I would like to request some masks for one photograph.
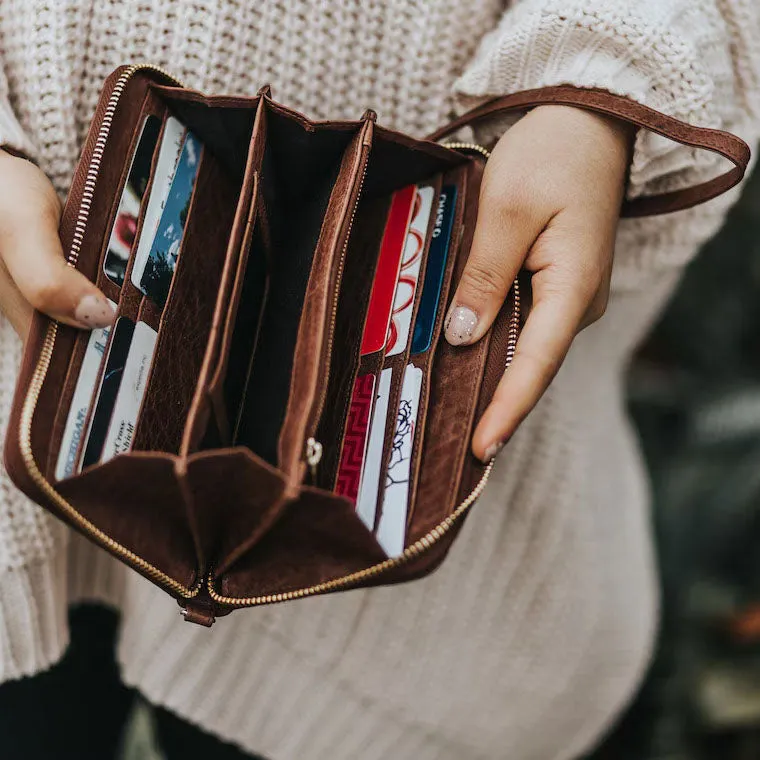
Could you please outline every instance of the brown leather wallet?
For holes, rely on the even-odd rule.
[[[475,225],[486,152],[474,146],[447,147],[433,141],[489,115],[550,103],[570,104],[615,116],[683,143],[722,154],[736,166],[726,174],[691,189],[626,202],[623,214],[638,215],[678,210],[712,198],[740,181],[750,156],[746,144],[728,133],[694,127],[607,92],[563,86],[519,93],[487,103],[423,141],[380,127],[372,110],[357,121],[314,122],[274,101],[267,87],[253,97],[207,96],[185,88],[150,65],[118,68],[106,82],[71,187],[59,232],[70,262],[118,304],[118,315],[144,321],[158,331],[156,348],[130,451],[56,481],[55,463],[89,335],[37,314],[27,343],[5,445],[7,471],[20,490],[178,599],[188,620],[207,625],[233,609],[294,599],[356,587],[405,581],[430,573],[443,560],[466,514],[486,485],[492,466],[479,463],[469,451],[470,436],[515,350],[520,299],[514,290],[487,336],[474,346],[453,348],[441,336],[443,317],[467,258]],[[388,557],[373,533],[357,516],[353,501],[334,492],[350,399],[356,376],[393,369],[388,409],[397,409],[409,353],[361,355],[360,344],[382,237],[394,191],[424,181],[439,197],[443,186],[457,187],[451,242],[430,348],[411,359],[424,372],[410,468],[406,543],[400,556]],[[177,116],[205,145],[168,300],[160,310],[126,278],[121,289],[104,275],[103,261],[140,127],[148,114]],[[382,465],[388,467],[396,418],[388,414]]]

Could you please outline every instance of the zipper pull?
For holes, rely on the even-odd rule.
[[[323,450],[322,444],[311,436],[306,443],[306,461],[310,469],[312,478],[315,482],[317,474],[317,467],[322,458]]]

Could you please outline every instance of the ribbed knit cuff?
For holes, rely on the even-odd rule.
[[[41,560],[0,573],[0,683],[25,676],[32,675],[51,666],[61,657],[68,643],[66,595],[66,551],[64,546],[57,548],[48,559]]]
[[[582,3],[565,0],[524,0],[505,14],[499,27],[484,39],[477,54],[455,85],[461,111],[493,97],[522,90],[562,84],[605,89],[700,126],[729,128],[725,123],[734,83],[729,77],[732,67],[719,15],[702,4],[681,1],[663,4],[655,0],[641,0],[635,4],[611,3],[605,0],[586,0]],[[638,132],[630,175],[629,196],[658,193],[690,185],[718,172],[719,159],[707,151],[696,151],[644,130]],[[498,137],[498,125],[487,125],[486,138]]]
[[[34,147],[19,123],[7,99],[0,97],[0,147],[16,155],[32,159],[35,153]]]

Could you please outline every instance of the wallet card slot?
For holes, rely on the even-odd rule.
[[[421,300],[432,236],[436,226],[436,213],[442,180],[439,175],[420,183],[419,187],[432,187],[432,193],[428,196],[429,208],[424,212],[423,192],[418,190],[414,199],[409,227],[404,238],[402,260],[390,319],[389,340],[383,350],[382,371],[391,370],[391,380],[386,417],[386,424],[380,461],[378,488],[375,501],[374,530],[378,531],[382,519],[386,488],[392,477],[390,472],[392,455],[398,443],[396,432],[405,377],[411,363],[410,357],[416,318]],[[413,474],[410,470],[408,480],[410,485],[407,500],[407,511],[411,510],[413,494],[412,481]],[[400,336],[407,332],[406,340],[401,351],[393,344],[394,336]],[[411,421],[415,431],[420,418],[424,415],[424,407],[419,399],[416,420]],[[397,296],[414,293],[411,302],[397,302]],[[380,371],[375,380],[376,394],[379,387]],[[428,214],[427,219],[419,217],[424,213]]]
[[[79,331],[79,335],[72,357],[58,408],[55,415],[48,462],[49,477],[54,477],[54,463],[57,459],[74,393],[88,348],[91,332]],[[128,279],[122,286],[119,300],[116,306],[113,326],[122,316],[133,322],[138,320],[146,298]],[[94,398],[81,425],[81,431],[89,431],[95,410]],[[87,436],[83,435],[78,441],[74,461],[80,462],[87,442]],[[94,382],[95,393],[101,386],[105,369],[105,362],[101,360]],[[101,355],[107,357],[113,333],[111,329]]]
[[[333,358],[324,404],[329,413],[322,416],[316,436],[323,446],[323,456],[318,469],[316,484],[328,490],[333,490],[339,462],[347,414],[355,378],[371,371],[366,365],[370,356],[360,357],[360,347],[384,230],[392,200],[388,197],[360,201],[346,255],[333,339],[336,350]],[[379,372],[383,356],[374,356]]]
[[[121,293],[129,280],[134,261],[135,248],[142,232],[147,203],[153,185],[157,158],[167,119],[169,114],[165,106],[159,98],[149,90],[145,98],[136,130],[128,150],[123,157],[123,168],[116,190],[101,247],[95,283],[111,300],[119,301]],[[147,181],[141,201],[136,201],[139,205],[136,219],[131,208],[124,210],[123,218],[119,219],[122,197],[132,194],[131,202],[135,203],[133,188],[127,188],[127,183],[130,179],[134,158],[143,134],[144,127],[149,115],[161,120],[161,125],[153,151]],[[107,256],[119,256],[126,250],[130,251],[124,265],[124,280],[121,286],[106,274],[105,267]],[[110,251],[111,235],[118,236],[119,251]]]
[[[160,321],[151,375],[133,437],[133,449],[175,453],[179,451],[189,409],[196,387],[211,328],[217,294],[225,261],[224,254],[237,205],[239,186],[231,180],[214,156],[204,150],[201,154],[197,178],[188,211],[186,226],[171,285]]]
[[[148,116],[153,116],[165,120],[166,110],[160,100],[148,90],[141,90],[142,100],[132,131],[118,136],[118,144],[112,147],[103,163],[110,176],[115,174],[119,166],[115,158],[121,154],[121,164],[120,173],[116,181],[114,194],[110,199],[110,209],[107,213],[107,221],[101,232],[102,236],[95,271],[88,265],[89,257],[85,254],[80,255],[77,268],[94,281],[108,299],[118,305],[123,297],[122,289],[108,278],[104,271],[104,262],[108,251],[111,234],[115,224],[121,200],[131,168],[132,159],[141,136],[142,129]],[[70,356],[65,368],[65,379],[62,383],[53,418],[44,469],[49,478],[54,479],[55,464],[62,441],[69,412],[90,336],[89,332],[72,331]],[[146,204],[142,202],[136,222],[136,231],[133,242],[138,239]],[[58,351],[67,342],[67,333],[72,329],[63,327],[60,332],[57,347]],[[109,201],[106,193],[101,193],[94,202],[99,206]],[[127,263],[130,268],[133,257],[131,254]],[[151,163],[155,163],[156,149]],[[84,239],[91,239],[88,233]]]
[[[448,243],[445,263],[429,347],[424,351],[410,354],[407,361],[422,370],[422,384],[410,466],[410,485],[408,505],[407,524],[411,525],[414,518],[419,473],[427,426],[427,413],[432,372],[436,371],[434,365],[437,347],[442,338],[443,323],[453,294],[452,280],[457,263],[462,253],[465,209],[467,205],[467,174],[464,166],[446,174],[443,178],[433,211],[433,231],[431,235],[431,247],[427,250],[426,269],[432,267],[431,274],[436,275],[435,262],[431,261],[433,234],[448,235]],[[452,187],[457,189],[450,221],[450,231],[445,228],[447,222],[446,203],[452,200],[449,196]],[[428,284],[425,278],[421,276],[418,294],[421,301],[423,288]],[[422,305],[418,302],[415,318]],[[436,249],[435,254],[439,255],[440,251]]]
[[[435,344],[435,353],[430,358],[425,392],[426,412],[424,436],[419,451],[420,456],[414,468],[418,474],[415,499],[407,531],[407,544],[413,543],[448,516],[460,501],[461,491],[457,488],[464,468],[482,468],[471,452],[471,442],[493,331],[473,345],[453,347],[443,337],[439,337]],[[465,231],[455,257],[448,299],[440,307],[445,314],[454,292],[454,285],[462,276],[472,242],[477,217],[479,190],[482,174],[482,163],[469,164],[463,195],[464,202],[462,227]],[[452,241],[456,244],[457,238],[452,234]]]

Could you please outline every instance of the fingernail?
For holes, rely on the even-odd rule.
[[[83,326],[91,329],[103,327],[110,325],[113,321],[115,311],[111,304],[102,296],[91,294],[87,294],[80,301],[75,310],[74,315],[75,320]]]
[[[489,462],[501,451],[505,444],[505,441],[497,441],[489,446],[484,453],[484,460],[486,463]]]
[[[448,342],[452,345],[461,345],[470,343],[478,323],[478,315],[471,309],[465,306],[456,306],[450,311],[445,324],[445,335]]]

